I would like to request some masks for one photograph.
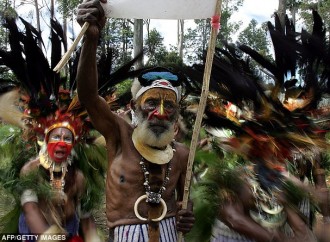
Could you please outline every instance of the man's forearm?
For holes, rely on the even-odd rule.
[[[98,94],[98,86],[97,81],[98,83],[97,65],[96,61],[97,41],[94,39],[90,39],[86,36],[84,41],[79,61],[77,75],[77,86],[79,98],[80,102],[84,104],[85,106],[89,104],[93,103],[93,98],[97,98]]]
[[[40,233],[40,234],[47,230],[49,226],[46,221],[41,211],[40,211],[38,203],[34,202],[28,202],[23,205],[23,209],[25,217],[25,222],[26,220],[27,225],[32,233]]]
[[[272,241],[274,238],[274,233],[269,231],[266,229],[262,227],[251,219],[247,219],[242,218],[242,219],[238,224],[227,222],[227,225],[233,229],[240,234],[245,236],[258,242],[265,242]]]
[[[94,222],[94,220],[90,215],[89,217],[81,219],[81,228],[84,235],[85,241],[92,242],[101,242],[101,240],[97,232],[97,230],[96,226]]]

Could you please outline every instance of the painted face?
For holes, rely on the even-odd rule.
[[[177,106],[175,92],[168,89],[158,88],[153,88],[144,93],[141,98],[141,107],[142,111],[145,115],[148,114],[147,117],[148,120],[152,120],[156,118],[160,120],[164,120],[173,121],[176,117],[178,105]]]
[[[137,105],[136,113],[138,120],[138,124],[136,128],[136,132],[137,132],[140,140],[143,140],[143,142],[151,146],[161,147],[168,144],[174,137],[174,126],[177,120],[179,113],[178,104],[177,104],[175,92],[171,90],[162,88],[154,88],[147,91],[141,96]]]
[[[73,143],[73,136],[70,130],[65,128],[56,128],[50,132],[47,145],[47,150],[50,157],[54,162],[59,163],[65,161],[70,154],[72,149]]]

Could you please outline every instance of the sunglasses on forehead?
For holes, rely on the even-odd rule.
[[[159,68],[153,68],[146,71],[140,74],[138,78],[142,86],[149,86],[153,81],[163,79],[168,81],[175,87],[181,85],[181,81],[179,76],[178,75],[173,73],[165,68],[161,68],[157,67]]]

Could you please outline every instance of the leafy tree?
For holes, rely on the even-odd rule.
[[[81,0],[57,0],[56,2],[58,5],[58,10],[65,20],[66,19],[72,20],[73,16],[75,16],[75,10],[76,10],[78,5],[80,4]]]
[[[195,20],[196,28],[189,28],[184,38],[184,50],[185,54],[184,54],[186,61],[191,62],[189,63],[194,62],[199,59],[201,59],[201,57],[205,51],[207,47],[208,40],[210,35],[210,28],[211,30],[210,20],[202,19],[204,20]]]
[[[329,13],[330,5],[330,1],[328,0],[302,0],[301,3],[299,11],[298,11],[308,31],[312,31],[311,30],[313,24],[313,20],[311,12],[312,9],[317,10],[322,18],[324,22],[326,28],[329,32],[330,26],[330,11]]]
[[[10,0],[3,0],[5,1],[0,1],[0,16],[2,20],[5,17],[13,17],[13,18],[17,17],[17,14],[15,10],[12,5],[12,1]]]
[[[207,49],[209,37],[211,32],[211,26],[210,19],[204,19],[202,20],[195,20],[196,28],[189,28],[184,38],[184,54],[185,58],[188,63],[196,62],[203,54]],[[233,22],[229,22],[230,19],[233,13],[237,11],[239,7],[243,5],[244,0],[224,0],[222,3],[221,16],[220,25],[221,23],[221,28],[219,32],[217,46],[221,46],[221,39],[225,40],[229,42],[233,40],[231,34],[236,32],[239,28],[241,23]]]
[[[119,19],[109,18],[104,29],[103,29],[101,41],[100,46],[102,51],[105,52],[108,47],[112,47],[114,50],[114,56],[113,61],[114,59],[113,68],[115,69],[127,61],[131,60],[133,51],[133,34],[131,21],[127,19]]]
[[[132,84],[132,80],[128,79],[129,80],[126,80],[116,85],[116,94],[119,96],[124,94],[130,90]]]
[[[17,13],[16,12],[11,5],[11,1],[10,0],[0,1],[0,25],[1,23],[0,30],[0,48],[4,48],[7,46],[8,42],[8,35],[6,29],[2,27],[5,17],[10,17],[15,18],[17,17]]]
[[[225,0],[224,2],[223,0],[223,5],[221,15],[221,22],[220,20],[221,28],[219,34],[220,39],[222,39],[228,42],[232,42],[232,33],[236,33],[242,23],[240,22],[230,22],[230,19],[234,12],[237,12],[239,8],[243,5],[244,0]]]
[[[167,67],[173,66],[171,65],[178,67],[176,66],[181,66],[183,65],[183,61],[181,57],[179,55],[177,50],[173,50],[172,48],[166,55],[163,63],[160,63],[160,65],[169,66]]]
[[[154,28],[149,32],[149,36],[148,37],[145,41],[145,53],[148,58],[147,64],[145,65],[155,65],[165,60],[165,56],[168,52],[166,48],[163,43],[164,38],[162,37],[160,32],[159,32]]]
[[[269,49],[270,42],[267,37],[267,33],[268,29],[266,23],[263,23],[259,28],[256,19],[252,19],[247,27],[240,33],[238,37],[238,43],[247,45],[258,52],[260,54],[265,57],[269,59],[272,59]],[[253,65],[257,71],[258,69],[259,75],[265,76],[265,79],[269,79],[268,78],[258,64],[252,59],[250,63],[251,63],[252,67]]]
[[[287,0],[286,5],[287,8],[290,12],[292,17],[292,21],[295,26],[296,23],[296,14],[297,14],[300,7],[301,7],[302,1],[300,0]]]
[[[240,33],[238,37],[238,41],[242,44],[248,45],[249,46],[264,56],[269,56],[269,50],[268,48],[269,42],[267,39],[267,32],[265,24],[260,27],[258,27],[258,22],[254,19],[252,19],[247,27]]]
[[[11,1],[7,0],[0,2],[0,47],[1,49],[5,49],[7,48],[9,39],[8,38],[8,34],[7,29],[2,26],[5,20],[5,17],[10,17],[15,18],[17,17],[17,13],[11,5]],[[8,68],[4,66],[0,66],[0,79],[6,80],[6,79],[10,80],[14,80],[16,78]]]

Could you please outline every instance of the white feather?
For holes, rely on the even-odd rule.
[[[205,127],[205,130],[212,135],[219,138],[230,138],[232,135],[233,134],[231,130],[227,129],[221,129],[209,127]]]
[[[0,96],[0,119],[5,123],[13,125],[23,129],[24,127],[25,129],[25,125],[22,119],[23,115],[23,114],[19,109],[16,103],[18,102],[19,98],[19,92],[18,88],[13,90],[5,93],[1,95]]]

